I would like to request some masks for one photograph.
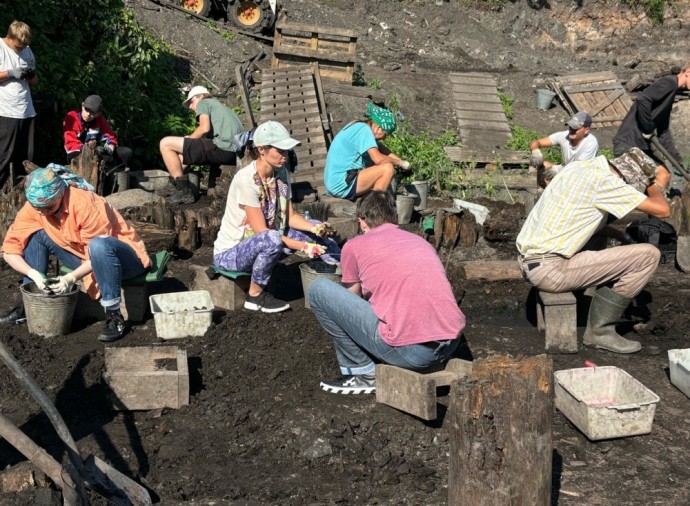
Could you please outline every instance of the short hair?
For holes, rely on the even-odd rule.
[[[32,37],[30,28],[27,24],[17,20],[14,20],[10,25],[8,29],[7,36],[8,38],[21,44],[21,45],[28,46],[31,42]]]
[[[358,218],[364,219],[370,228],[375,228],[383,224],[388,223],[397,224],[398,220],[395,202],[392,195],[386,191],[372,190],[359,199],[356,206],[356,214]]]

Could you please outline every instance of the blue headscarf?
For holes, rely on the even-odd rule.
[[[61,165],[51,163],[45,168],[40,168],[35,170],[29,174],[25,181],[25,193],[27,200],[34,208],[42,208],[49,207],[59,200],[62,196],[67,186],[73,186],[90,191],[94,191],[93,186],[88,183],[84,178],[73,173],[65,167]]]

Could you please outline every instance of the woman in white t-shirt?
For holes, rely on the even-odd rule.
[[[334,262],[332,255],[339,255],[340,249],[330,237],[333,233],[328,223],[310,221],[295,212],[291,200],[289,172],[286,167],[288,151],[300,143],[291,138],[286,128],[278,122],[270,121],[258,126],[253,137],[257,159],[238,171],[230,185],[225,211],[217,238],[214,244],[214,265],[225,270],[251,272],[251,281],[244,308],[269,313],[284,311],[289,308],[289,303],[277,299],[265,290],[274,267],[285,251],[301,251],[311,258],[322,256],[325,261]]]

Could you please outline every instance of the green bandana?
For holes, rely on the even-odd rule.
[[[384,108],[379,107],[370,102],[368,105],[368,111],[364,116],[370,119],[385,131],[389,135],[393,133],[396,127],[395,118],[392,112]]]

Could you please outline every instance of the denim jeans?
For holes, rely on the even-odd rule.
[[[88,246],[93,272],[101,293],[101,305],[107,308],[120,303],[121,280],[137,277],[146,270],[133,249],[125,243],[113,237],[96,237],[89,242]],[[46,273],[48,266],[49,256],[52,252],[59,262],[73,270],[81,265],[82,260],[78,257],[56,245],[46,232],[41,230],[32,235],[24,252],[24,259],[33,268],[39,272]],[[23,282],[30,282],[29,278],[25,277]]]
[[[389,346],[380,336],[378,330],[379,320],[368,302],[354,294],[339,284],[326,279],[316,279],[309,287],[306,295],[313,311],[322,326],[332,336],[338,362],[343,375],[372,374],[375,369],[375,360],[411,370],[420,370],[448,359],[458,346],[459,339],[440,342],[436,349],[417,344],[401,346]]]

